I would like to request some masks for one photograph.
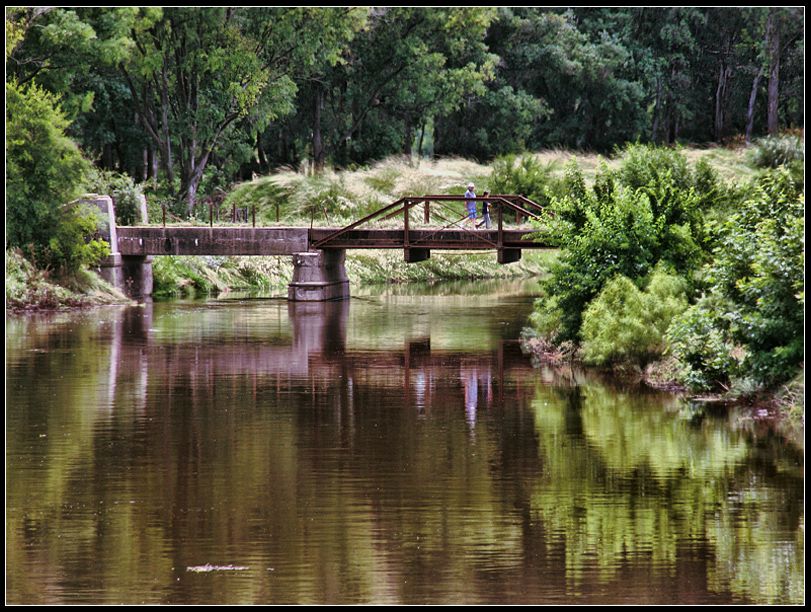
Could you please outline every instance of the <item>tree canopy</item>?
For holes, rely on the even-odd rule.
[[[100,168],[125,172],[139,181],[158,180],[185,213],[191,213],[199,194],[277,166],[364,164],[393,154],[455,155],[485,160],[504,154],[555,147],[608,151],[627,142],[720,142],[743,134],[748,138],[803,126],[803,8],[628,8],[240,7],[95,7],[91,8],[29,7],[6,9],[7,75],[21,85],[34,84],[57,97],[69,123],[68,133]]]

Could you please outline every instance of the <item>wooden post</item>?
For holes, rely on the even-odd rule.
[[[236,221],[236,207],[234,202],[232,205],[232,223],[235,223]]]
[[[406,199],[404,206],[404,247],[407,252],[409,248],[409,207],[410,201]]]
[[[425,225],[430,223],[430,218],[429,201],[426,199],[424,202],[424,221]]]
[[[255,205],[252,205],[252,226],[255,227],[256,227],[256,214],[255,216],[256,210]]]
[[[209,201],[209,213],[210,227],[213,227],[213,203]]]
[[[503,247],[503,204],[504,203],[500,202],[497,204],[498,208],[498,229],[497,246],[500,251]]]
[[[163,226],[165,229],[166,223],[166,205],[164,204],[162,204],[162,220]]]

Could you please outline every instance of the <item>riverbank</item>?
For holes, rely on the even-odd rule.
[[[524,251],[520,261],[507,265],[498,265],[495,253],[433,252],[428,260],[407,265],[400,251],[369,250],[348,252],[346,258],[346,271],[351,283],[357,285],[468,280],[538,278],[546,274],[558,251],[552,250]],[[292,259],[288,257],[204,257],[166,256],[155,258],[153,263],[154,297],[159,298],[217,295],[234,291],[286,292],[293,273]]]
[[[536,368],[544,366],[555,368],[574,365],[581,368],[601,373],[625,384],[635,384],[676,394],[700,411],[709,407],[723,405],[736,426],[751,428],[764,427],[790,441],[799,448],[804,450],[804,368],[800,370],[790,382],[775,389],[746,389],[733,387],[723,393],[704,393],[692,392],[679,381],[678,366],[672,358],[650,363],[644,369],[624,364],[609,368],[586,367],[579,356],[577,347],[568,343],[558,346],[552,346],[526,328],[521,338],[521,350],[529,357]]]
[[[368,285],[402,283],[426,283],[447,281],[539,278],[546,274],[557,253],[553,250],[525,251],[521,260],[510,265],[498,265],[494,253],[467,252],[433,253],[427,261],[407,265],[399,251],[371,250],[347,253],[346,264],[347,273],[353,285]],[[293,275],[292,259],[288,257],[217,257],[164,256],[154,258],[154,299],[187,298],[224,295],[233,292],[286,292]],[[46,272],[37,270],[16,251],[8,251],[6,255],[6,308],[12,312],[77,308],[111,304],[133,303],[127,297],[90,270],[82,270],[71,278],[52,279]]]
[[[83,308],[104,305],[135,304],[121,292],[90,270],[81,270],[73,275],[54,278],[46,271],[38,270],[15,250],[6,251],[5,299],[7,312],[18,312]]]

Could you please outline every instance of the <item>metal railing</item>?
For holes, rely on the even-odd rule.
[[[497,249],[504,249],[504,213],[508,210],[515,211],[517,223],[524,217],[538,220],[542,218],[530,209],[540,212],[544,210],[539,204],[521,195],[502,194],[483,196],[472,198],[455,195],[429,195],[404,197],[332,233],[313,244],[312,248],[318,249],[326,247],[338,238],[366,224],[390,220],[403,214],[403,243],[405,248],[419,247],[442,231],[454,226]],[[449,219],[442,214],[449,211],[456,216],[459,210],[453,207],[454,202],[487,202],[496,215],[497,220],[496,241],[491,240],[492,230],[478,231],[473,231],[460,224],[468,218],[467,211],[462,217]],[[410,213],[415,207],[423,206],[423,220],[425,225],[431,224],[431,204],[434,208],[434,215],[446,224],[426,235],[423,231],[420,236],[412,236]]]

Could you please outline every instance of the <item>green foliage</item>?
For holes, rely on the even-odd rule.
[[[650,190],[655,189],[665,183],[673,185],[676,189],[689,189],[692,185],[692,179],[688,163],[681,149],[664,147],[654,145],[637,143],[627,145],[623,148],[617,150],[617,155],[623,159],[617,176],[621,182],[632,189],[641,189]]]
[[[776,168],[782,165],[790,165],[796,162],[802,163],[804,159],[804,148],[802,140],[798,137],[787,136],[773,136],[765,137],[756,141],[751,153],[751,163],[758,168]]]
[[[490,193],[511,194],[520,194],[542,205],[548,205],[551,197],[560,190],[560,182],[555,175],[555,163],[550,163],[545,165],[532,155],[526,155],[519,157],[512,155],[508,155],[495,160],[492,165],[492,171],[489,181],[489,189]]]
[[[688,308],[684,280],[660,267],[654,271],[646,291],[640,291],[630,279],[619,275],[608,282],[599,294],[589,305],[584,313],[581,333],[583,355],[585,362],[601,366],[619,363],[631,363],[644,367],[648,362],[662,357],[666,351],[666,332],[673,318]]]
[[[579,169],[574,165],[568,166],[560,197],[553,198],[549,233],[557,239],[562,249],[561,256],[550,277],[543,284],[544,298],[538,301],[536,321],[555,321],[558,326],[556,341],[574,341],[578,338],[584,309],[597,296],[608,281],[619,274],[640,283],[660,261],[686,277],[705,260],[703,220],[698,209],[699,199],[690,184],[691,176],[678,154],[654,152],[654,159],[666,159],[672,167],[660,172],[644,159],[644,149],[634,148],[631,156],[616,174],[604,166],[591,189],[587,189]]]
[[[441,120],[438,125],[438,137],[441,144],[441,151],[449,151],[480,160],[488,160],[498,156],[521,153],[531,147],[534,126],[540,121],[550,116],[551,112],[545,101],[534,97],[522,90],[515,90],[511,85],[504,85],[498,88],[492,84],[483,95],[465,106],[464,111],[458,111]]]
[[[84,264],[91,263],[104,251],[104,247],[87,238],[96,233],[97,217],[74,201],[81,192],[88,165],[75,145],[64,133],[69,124],[60,109],[56,98],[35,85],[23,87],[12,81],[6,84],[6,120],[7,138],[6,211],[7,245],[17,247],[39,268],[52,268],[67,272],[75,271]]]
[[[108,195],[113,199],[116,221],[117,225],[135,225],[141,222],[140,198],[143,194],[141,188],[127,175],[111,171],[107,171],[94,168],[89,172],[86,183],[87,191],[103,195]]]
[[[783,136],[771,136],[760,139],[755,144],[750,154],[750,160],[752,165],[757,168],[770,169],[786,166],[790,171],[795,181],[801,184],[804,180],[804,144],[800,137],[787,135]]]
[[[51,310],[66,307],[70,308],[96,304],[125,303],[129,302],[126,297],[90,270],[81,269],[67,276],[62,276],[57,285],[50,279],[47,271],[39,270],[26,260],[18,249],[8,249],[6,253],[6,275],[5,294],[7,307],[13,310]]]
[[[290,223],[290,188],[282,186],[272,177],[261,177],[249,182],[241,183],[230,190],[222,204],[228,211],[234,205],[251,209],[255,208],[257,212],[257,217],[265,222],[275,221],[276,210],[279,209],[280,218]]]
[[[731,309],[731,305],[719,296],[709,296],[702,298],[682,315],[674,320],[668,334],[672,352],[678,361],[681,380],[693,390],[708,390],[729,387],[731,378],[739,373],[743,351],[731,338],[730,330],[731,322],[727,314]]]
[[[715,258],[703,273],[711,293],[692,307],[670,332],[676,355],[685,366],[687,382],[699,387],[726,385],[735,376],[750,377],[762,385],[772,386],[790,379],[804,359],[804,197],[787,169],[779,169],[765,175],[722,229],[721,241],[714,252]],[[731,347],[740,347],[741,360],[730,360]],[[699,340],[706,337],[703,347]]]

